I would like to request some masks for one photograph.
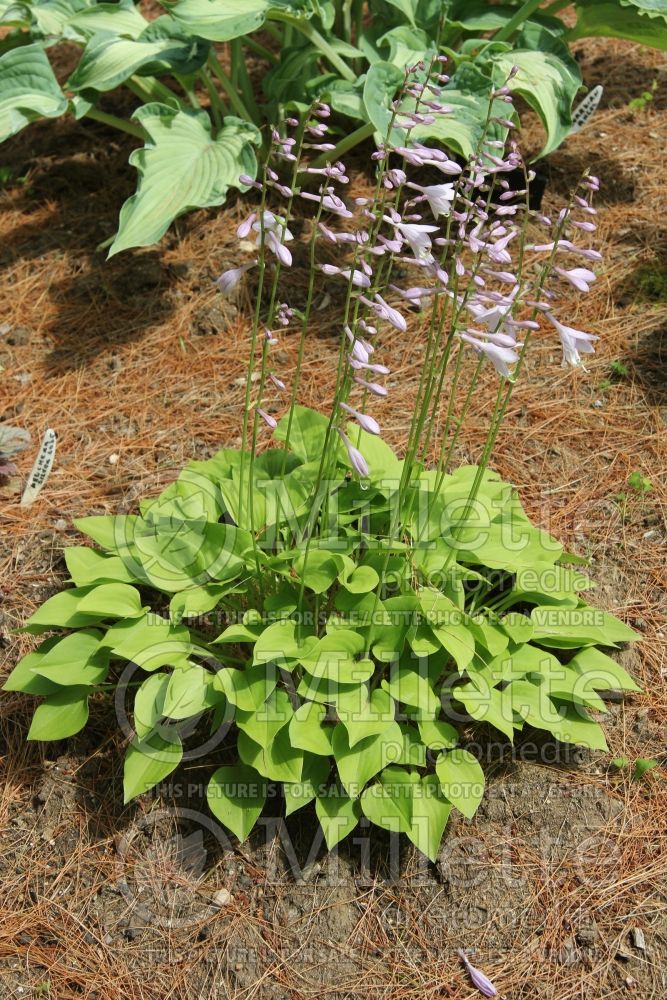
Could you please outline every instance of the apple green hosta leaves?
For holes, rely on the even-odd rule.
[[[89,687],[69,687],[47,696],[35,711],[27,737],[28,739],[41,741],[63,739],[78,733],[85,725],[88,719],[88,701]]]
[[[130,247],[149,245],[159,240],[174,219],[188,209],[223,204],[230,185],[239,186],[238,178],[243,172],[252,176],[256,173],[256,159],[252,147],[259,142],[259,133],[254,126],[239,119],[228,117],[216,137],[212,135],[210,123],[206,114],[174,109],[161,104],[148,104],[138,109],[134,116],[148,134],[147,145],[131,154],[130,161],[138,169],[140,176],[138,191],[123,205],[118,232],[109,252],[110,256]]]
[[[244,765],[219,767],[212,776],[207,789],[207,797],[210,809],[220,822],[235,834],[241,842],[246,840],[261,812],[267,797],[267,785],[260,775],[251,767]]]
[[[608,651],[638,637],[622,621],[582,600],[590,581],[567,566],[562,547],[529,523],[512,489],[488,472],[481,485],[478,545],[468,524],[454,553],[449,542],[457,514],[446,516],[445,504],[465,502],[476,470],[467,466],[446,477],[436,498],[434,476],[426,471],[414,484],[414,512],[425,512],[426,543],[416,549],[417,513],[394,542],[387,538],[386,521],[391,515],[391,483],[402,467],[388,447],[373,450],[378,476],[365,491],[346,477],[345,455],[338,449],[328,489],[336,516],[312,540],[309,562],[288,514],[276,516],[277,535],[258,553],[263,587],[259,587],[250,533],[223,521],[223,485],[237,478],[241,455],[227,448],[208,461],[195,463],[158,497],[140,503],[140,515],[82,518],[77,524],[100,548],[72,547],[65,556],[74,586],[44,602],[21,630],[33,634],[58,630],[20,660],[5,683],[5,692],[22,692],[39,697],[29,739],[63,739],[78,732],[86,722],[91,694],[99,721],[119,696],[127,701],[134,732],[124,765],[127,800],[160,784],[203,740],[223,738],[209,791],[212,812],[230,831],[245,839],[259,816],[271,781],[283,786],[285,814],[314,807],[330,848],[350,833],[362,816],[382,828],[401,832],[433,860],[452,807],[472,817],[483,791],[483,774],[474,756],[458,748],[462,734],[477,743],[495,728],[511,743],[517,732],[533,727],[556,739],[604,751],[606,744],[600,723],[605,690],[637,691],[637,685]],[[254,470],[272,482],[299,483],[309,501],[314,491],[328,420],[303,408],[294,412],[288,457],[278,448],[259,454]],[[379,576],[391,572],[391,589],[382,592]],[[287,439],[285,417],[277,438]]]
[[[447,800],[455,806],[468,818],[472,818],[482,798],[484,790],[484,775],[480,764],[472,754],[464,750],[456,750],[444,753],[436,760],[436,772],[440,785],[441,790]]]
[[[168,71],[185,75],[196,71],[206,61],[209,46],[207,42],[188,36],[172,18],[164,17],[150,23],[138,38],[110,37],[105,33],[93,36],[87,45],[76,69],[67,84],[70,89],[77,91],[108,91],[119,85],[134,74],[157,75]]]
[[[13,135],[30,123],[42,117],[58,117],[66,111],[68,103],[58,84],[45,53],[40,45],[34,43],[11,50],[0,57],[0,142]]]
[[[124,801],[128,802],[133,798],[149,790],[173,772],[182,759],[183,751],[180,739],[172,732],[167,740],[154,732],[143,741],[136,737],[127,749],[124,764]]]

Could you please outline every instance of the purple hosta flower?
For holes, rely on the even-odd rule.
[[[226,295],[231,293],[239,284],[243,275],[250,269],[257,265],[257,259],[249,263],[224,271],[215,282],[222,293]]]
[[[308,167],[305,172],[309,174],[325,176],[340,183],[348,183],[349,179],[346,173],[345,165],[340,161],[335,164],[326,166],[322,168]]]
[[[466,303],[466,307],[473,316],[476,323],[484,325],[489,333],[496,333],[506,323],[515,304],[515,300],[520,286],[516,284],[508,296],[499,296],[499,303],[489,308],[478,301],[472,300]]]
[[[592,342],[600,338],[595,336],[562,324],[552,313],[546,312],[546,316],[556,329],[563,349],[563,356],[562,367],[570,366],[575,367],[583,366],[579,352],[588,353],[594,353]]]
[[[436,219],[441,216],[449,216],[455,196],[455,188],[453,183],[446,183],[435,185],[423,186],[409,181],[408,186],[413,189],[422,192],[422,197],[427,200],[432,213]]]
[[[277,129],[273,128],[271,133],[273,143],[276,148],[276,155],[284,159],[292,161],[296,160],[296,156],[292,152],[292,148],[296,143],[295,138],[282,138]]]
[[[263,226],[255,212],[237,228],[237,235],[242,238],[246,236],[252,231],[257,232],[256,246],[261,246],[262,234],[262,227],[264,230],[265,243],[285,266],[291,266],[292,256],[288,248],[284,246],[284,242],[293,240],[293,235],[286,225],[285,221],[281,219],[269,211],[264,211],[263,216]]]
[[[371,308],[379,318],[387,321],[396,329],[403,333],[407,332],[407,325],[403,316],[395,309],[388,305],[380,295],[376,293],[373,302],[364,296],[359,295],[359,301]]]
[[[342,402],[340,404],[341,409],[353,416],[362,428],[364,430],[371,434],[378,435],[382,432],[376,420],[370,416],[357,411],[346,403]]]
[[[590,286],[596,279],[595,273],[588,269],[584,268],[575,268],[567,270],[558,267],[554,267],[554,272],[569,283],[579,291],[586,293],[590,291]]]
[[[301,192],[301,197],[322,204],[322,207],[328,211],[338,215],[344,218],[352,218],[353,214],[346,206],[344,202],[337,196],[332,188],[327,188],[325,195],[318,195],[308,192]]]
[[[272,373],[269,373],[269,378],[272,383],[278,391],[284,391],[286,387],[284,382]]]
[[[331,109],[329,105],[321,101],[313,110],[313,114],[317,117],[325,119],[330,117],[331,113]]]
[[[340,275],[357,287],[361,287],[366,288],[370,287],[370,280],[368,276],[359,270],[342,269],[328,264],[321,264],[320,269],[326,276]]]
[[[352,444],[347,436],[340,428],[336,428],[337,432],[343,440],[351,463],[354,469],[360,477],[365,478],[369,476],[369,468],[367,463],[360,451]]]
[[[401,185],[405,184],[407,177],[404,171],[398,168],[396,168],[386,172],[382,182],[384,187],[389,190],[400,187]]]
[[[278,307],[276,314],[276,320],[281,326],[285,327],[289,325],[294,315],[294,310],[289,307],[287,303],[281,303]]]
[[[260,416],[271,429],[275,429],[277,426],[277,422],[274,417],[261,408],[257,406],[257,412]]]
[[[356,370],[362,370],[371,372],[375,374],[383,375],[387,375],[391,372],[386,366],[368,362],[364,362],[349,354],[348,360],[350,367]]]
[[[403,239],[409,246],[415,258],[422,261],[431,262],[434,260],[432,252],[432,242],[431,237],[427,234],[440,231],[437,226],[400,222],[394,222],[393,224]]]
[[[484,997],[494,997],[498,996],[498,992],[493,983],[488,979],[484,973],[472,966],[466,954],[462,949],[458,949],[457,953],[463,962],[473,984]]]
[[[328,126],[324,121],[316,124],[311,124],[307,126],[306,130],[310,136],[319,139],[324,137],[328,131]]]
[[[251,187],[259,190],[263,189],[261,183],[249,175],[245,174],[241,174],[239,177],[239,184],[247,187]]]
[[[424,298],[432,296],[438,293],[439,289],[415,286],[406,289],[402,289],[396,285],[390,284],[390,288],[408,302],[416,303],[420,303]]]
[[[351,343],[350,359],[365,364],[369,364],[370,353],[374,352],[372,346],[369,353],[367,342],[356,338],[349,327],[345,327],[345,332]]]
[[[519,356],[514,348],[522,346],[513,341],[513,346],[504,346],[493,341],[501,338],[505,340],[505,335],[487,335],[487,339],[481,341],[478,337],[467,333],[458,335],[466,342],[470,344],[477,352],[485,355],[491,362],[498,373],[505,377],[511,377],[511,371],[509,366],[517,363]]]
[[[511,230],[509,233],[488,246],[488,251],[490,259],[499,264],[508,264],[512,263],[512,257],[506,249],[508,245],[518,234],[517,230]]]
[[[380,384],[373,382],[369,382],[356,375],[354,378],[354,382],[366,389],[376,396],[385,397],[388,395],[388,390]]]
[[[530,249],[539,252],[548,252],[554,249],[563,250],[577,254],[591,261],[597,262],[603,260],[603,255],[598,251],[591,248],[582,248],[577,246],[567,239],[561,239],[545,244],[536,244],[527,246],[526,249]],[[572,225],[577,225],[573,221]]]

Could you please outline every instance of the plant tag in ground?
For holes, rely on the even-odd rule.
[[[51,471],[55,456],[57,435],[53,429],[49,428],[45,433],[36,459],[29,477],[20,502],[20,506],[25,507],[30,505],[35,501],[44,485]]]
[[[574,134],[580,131],[590,120],[599,106],[603,93],[603,87],[599,85],[591,90],[573,110],[572,115],[573,124],[569,134]]]

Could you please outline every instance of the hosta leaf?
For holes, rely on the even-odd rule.
[[[264,704],[254,712],[247,712],[237,708],[236,721],[238,727],[263,749],[268,748],[282,727],[288,724],[293,714],[293,710],[287,692],[282,689],[275,689]]]
[[[223,695],[212,686],[213,675],[201,666],[192,664],[189,668],[174,671],[171,675],[163,707],[163,714],[169,718],[178,720],[190,718],[210,709],[223,699]]]
[[[214,685],[225,693],[229,701],[239,709],[251,713],[257,711],[265,702],[277,685],[277,669],[270,669],[263,663],[240,670],[231,668],[219,670],[214,677]]]
[[[435,862],[439,851],[442,835],[447,823],[452,807],[443,797],[438,776],[434,774],[424,775],[419,784],[414,786],[412,793],[412,822],[408,837],[431,861]]]
[[[315,807],[317,816],[323,831],[327,847],[330,851],[342,840],[348,836],[358,824],[361,813],[361,808],[357,799],[352,799],[340,788],[333,786],[316,798]]]
[[[577,15],[576,25],[565,36],[568,41],[586,37],[599,36],[622,38],[665,51],[667,47],[667,27],[664,22],[667,16],[664,0],[621,0],[621,4],[599,0],[579,0],[575,7]]]
[[[132,662],[146,671],[156,670],[163,666],[186,667],[194,646],[190,639],[190,633],[185,626],[175,624],[154,613],[150,612],[138,618],[125,619],[117,622],[107,630],[102,643],[109,648],[114,655]]]
[[[365,789],[360,799],[363,812],[374,824],[391,832],[409,833],[412,823],[412,794],[415,783],[419,784],[419,775],[415,772],[410,772],[398,767],[387,767],[382,773],[377,781]]]
[[[36,709],[27,737],[28,740],[53,740],[67,738],[79,732],[86,724],[88,717],[88,699],[89,688],[70,687],[49,695]]]
[[[222,128],[214,138],[206,113],[174,109],[161,104],[153,103],[139,107],[134,116],[149,135],[145,147],[130,154],[130,161],[140,172],[139,189],[122,207],[118,233],[109,252],[109,257],[129,247],[149,245],[158,241],[175,218],[188,209],[222,204],[231,185],[239,187],[238,176],[243,173],[254,176],[256,172],[256,158],[251,146],[260,142],[259,132],[254,126],[238,118],[227,117]]]
[[[164,715],[164,703],[171,675],[163,672],[158,672],[148,677],[141,685],[136,693],[134,702],[133,717],[135,731],[139,740],[144,740],[157,734],[159,721]]]
[[[168,71],[185,75],[196,71],[205,62],[209,46],[204,40],[190,37],[171,17],[161,17],[147,26],[138,38],[110,37],[106,34],[94,36],[87,44],[77,68],[67,82],[69,88],[76,91],[92,90],[102,92],[113,89],[134,74],[158,75]]]
[[[398,9],[404,17],[411,25],[415,26],[416,22],[417,10],[420,0],[385,0],[385,2]]]
[[[326,757],[308,755],[304,760],[301,782],[285,783],[283,789],[285,800],[285,812],[287,816],[296,811],[315,799],[322,792],[331,768],[330,761]]]
[[[97,613],[84,613],[79,610],[79,605],[84,598],[96,588],[91,587],[69,589],[56,594],[50,598],[27,619],[22,631],[38,634],[50,628],[77,628],[97,624],[103,619],[104,615]]]
[[[326,707],[315,702],[304,702],[295,712],[289,723],[289,731],[292,744],[296,747],[314,754],[327,756],[332,753],[332,741],[333,727],[322,725],[328,713]]]
[[[397,761],[401,755],[403,747],[403,737],[398,723],[394,722],[380,734],[370,736],[357,743],[354,747],[350,747],[347,731],[341,723],[334,729],[332,747],[341,781],[347,793],[352,797],[357,798],[367,782],[386,766]]]
[[[127,749],[124,764],[124,801],[126,802],[152,788],[171,773],[181,761],[183,752],[181,741],[172,733],[168,740],[156,734],[143,741],[135,738]]]
[[[108,33],[129,38],[137,38],[146,28],[148,23],[139,10],[131,0],[122,0],[118,3],[97,3],[93,6],[87,6],[67,18],[67,24],[69,28],[74,28],[85,37],[90,37],[99,33]]]
[[[480,764],[472,754],[465,750],[454,750],[448,753],[443,753],[436,762],[436,772],[443,795],[468,818],[472,818],[482,798],[484,790],[484,775]]]
[[[280,6],[268,0],[224,0],[216,3],[209,0],[177,0],[173,3],[166,1],[164,5],[170,12],[172,16],[185,26],[194,35],[215,41],[227,41],[250,33],[261,27],[268,11],[272,6]]]
[[[237,741],[237,747],[239,755],[244,764],[252,766],[263,776],[273,781],[279,781],[285,783],[296,783],[301,782],[304,759],[304,752],[291,744],[288,727],[283,727],[267,747],[263,748],[243,731],[239,731]]]
[[[120,557],[108,555],[87,546],[72,546],[64,549],[64,556],[68,571],[73,582],[76,587],[84,587],[103,582],[115,582],[132,583],[137,581]]]
[[[299,659],[311,676],[345,684],[363,681],[372,675],[374,668],[371,661],[354,659],[364,648],[364,638],[358,633],[348,629],[340,628],[325,635],[314,644],[305,655],[301,655]]]
[[[383,142],[389,138],[388,134],[393,114],[389,107],[403,80],[405,74],[390,62],[378,62],[371,65],[366,75],[363,90],[363,101],[368,119],[375,127],[377,139]],[[406,133],[401,128],[393,127],[391,139],[399,146],[404,142]]]
[[[430,749],[438,751],[455,747],[459,740],[459,735],[457,730],[450,724],[444,721],[430,720],[426,719],[418,722],[419,732],[424,745]]]
[[[38,666],[49,650],[60,641],[59,637],[53,637],[44,641],[38,649],[27,654],[17,663],[3,685],[3,690],[10,691],[18,691],[29,694],[38,695],[49,695],[60,690],[59,685],[35,672],[34,668]]]
[[[349,712],[339,709],[338,714],[340,720],[347,730],[349,744],[351,748],[357,745],[362,739],[382,733],[394,724],[396,706],[394,700],[385,690],[379,688],[372,692],[369,702],[359,711]]]
[[[532,23],[525,26],[511,51],[497,54],[493,57],[495,79],[498,83],[505,82],[513,65],[518,67],[518,73],[508,82],[508,86],[522,97],[539,115],[547,134],[547,140],[541,152],[542,157],[557,148],[570,131],[572,125],[571,110],[574,99],[581,84],[581,74],[578,65],[558,36],[542,26]]]
[[[403,667],[392,673],[389,680],[382,680],[382,686],[396,701],[419,710],[419,718],[433,719],[440,711],[440,701],[427,678],[414,669]]]
[[[290,449],[305,462],[320,461],[324,445],[329,421],[324,415],[306,407],[295,405],[290,428],[289,413],[285,414],[279,421],[273,433],[276,439],[283,442],[287,440],[288,429],[290,430],[289,439]]]
[[[584,676],[591,688],[599,690],[613,690],[636,691],[641,690],[629,674],[613,659],[595,648],[589,647],[578,652],[568,664],[569,668]]]
[[[28,124],[42,117],[57,117],[67,110],[68,102],[61,90],[42,46],[36,44],[22,46],[6,53],[0,57],[0,142],[15,134]]]
[[[140,595],[136,588],[130,585],[122,583],[105,583],[93,587],[79,602],[79,611],[86,614],[96,614],[106,618],[136,618],[144,614]]]
[[[35,663],[34,671],[56,684],[67,686],[93,686],[104,681],[108,672],[109,651],[100,647],[101,632],[92,630],[80,630],[60,639]]]
[[[245,841],[256,822],[263,808],[267,794],[267,784],[254,768],[244,765],[219,767],[211,777],[207,790],[207,798],[210,809],[219,821],[234,833],[241,842]]]
[[[457,686],[454,691],[454,697],[462,703],[470,717],[479,722],[485,723],[493,726],[513,741],[514,733],[514,712],[512,706],[510,691],[507,689],[501,690],[486,683],[480,683],[476,677],[472,683]]]
[[[548,725],[548,729],[557,740],[580,745],[593,749],[606,751],[608,748],[604,733],[599,724],[595,721],[581,708],[573,705],[566,708],[562,706],[559,710],[559,721]]]

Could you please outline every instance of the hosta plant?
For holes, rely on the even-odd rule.
[[[388,105],[400,87],[406,66],[445,52],[451,61],[446,101],[456,109],[456,119],[430,121],[428,114],[408,141],[435,139],[463,157],[470,156],[479,139],[491,90],[514,64],[518,71],[509,86],[538,112],[547,133],[542,153],[553,151],[571,130],[571,107],[582,82],[578,65],[568,49],[572,41],[602,34],[667,49],[667,9],[663,0],[582,0],[574,6],[577,23],[564,22],[559,15],[569,3],[511,0],[500,4],[469,0],[164,0],[162,14],[127,0],[111,3],[90,0],[0,0],[0,23],[9,30],[0,41],[0,141],[36,120],[68,114],[95,119],[129,133],[143,144],[129,156],[139,175],[137,192],[124,204],[110,254],[158,241],[176,216],[192,208],[220,205],[241,173],[256,175],[255,147],[261,140],[260,127],[290,110],[303,113],[312,99],[327,99],[334,113],[336,157],[363,140],[382,138]],[[49,49],[63,41],[77,46],[81,58],[67,80],[59,84],[49,63]],[[109,113],[104,95],[122,85],[140,101],[129,121]]]
[[[36,636],[56,631],[19,662],[4,688],[41,696],[29,733],[31,739],[64,739],[79,731],[87,721],[90,700],[113,696],[127,742],[123,778],[127,801],[153,788],[194,756],[210,767],[207,796],[213,815],[242,841],[249,835],[271,790],[281,786],[286,815],[312,803],[330,849],[362,819],[405,835],[434,859],[452,807],[472,817],[484,790],[483,768],[471,751],[471,736],[494,732],[510,743],[526,730],[595,749],[607,748],[596,714],[605,710],[600,691],[638,688],[609,652],[636,636],[630,628],[583,597],[592,586],[578,559],[528,518],[514,489],[489,468],[490,453],[532,338],[542,337],[542,316],[561,341],[565,365],[580,365],[580,352],[592,353],[594,336],[565,325],[555,315],[563,286],[586,292],[596,273],[567,260],[597,261],[601,255],[583,243],[594,229],[596,178],[588,175],[553,220],[529,208],[530,177],[508,132],[512,100],[507,80],[491,96],[482,137],[464,168],[435,146],[401,145],[396,132],[418,126],[425,103],[436,118],[453,115],[443,98],[442,63],[414,66],[385,124],[385,140],[374,155],[377,177],[373,198],[346,199],[344,163],[304,167],[303,147],[326,140],[331,108],[315,102],[302,122],[291,118],[273,133],[271,152],[254,187],[257,206],[239,228],[239,247],[250,259],[219,277],[220,290],[229,295],[249,274],[255,299],[240,446],[190,464],[163,493],[142,503],[137,514],[80,518],[76,526],[95,543],[64,550],[72,586],[51,598],[28,619],[23,628]],[[422,331],[422,365],[401,458],[383,441],[378,415],[392,412],[388,361],[394,341],[406,337],[409,319]],[[298,404],[308,381],[310,330],[315,308],[325,305],[340,339],[331,367],[333,403],[324,414]],[[302,197],[315,211],[301,238],[310,267],[305,300],[289,303],[296,191],[279,177],[280,164],[294,175],[307,168],[321,186]],[[457,445],[477,392],[490,375],[499,382],[479,465],[456,465]],[[274,345],[291,330],[296,342],[291,384],[274,359]],[[441,183],[421,184],[423,167],[449,178]]]

